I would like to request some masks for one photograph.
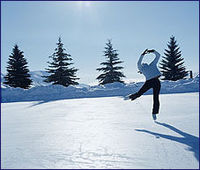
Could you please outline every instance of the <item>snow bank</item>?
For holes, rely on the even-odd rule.
[[[137,83],[133,83],[125,84],[117,83],[107,84],[103,86],[94,86],[82,85],[65,87],[60,85],[37,86],[27,90],[19,88],[13,88],[5,86],[2,89],[2,102],[6,102],[29,101],[47,101],[63,99],[83,98],[98,97],[102,97],[121,96],[125,96],[131,93],[133,93],[139,90],[144,83],[145,82],[139,82]],[[175,82],[171,81],[162,81],[161,84],[161,94],[178,93],[194,92],[198,92],[199,90],[199,75],[192,79],[180,80]],[[152,94],[152,90],[149,91],[144,94]]]

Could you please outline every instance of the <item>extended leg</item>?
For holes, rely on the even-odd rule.
[[[128,97],[132,100],[133,100],[139,97],[145,93],[145,92],[151,88],[152,88],[151,82],[150,81],[146,81],[139,91],[138,92],[133,94]]]

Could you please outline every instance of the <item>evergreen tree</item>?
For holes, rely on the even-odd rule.
[[[101,73],[96,79],[100,82],[99,83],[103,85],[104,84],[116,82],[120,82],[122,83],[124,82],[120,79],[123,77],[125,77],[123,73],[120,71],[124,68],[120,66],[116,66],[121,63],[123,62],[119,60],[117,50],[114,50],[112,45],[111,40],[108,40],[108,43],[106,43],[105,51],[104,52],[104,56],[105,56],[107,60],[104,62],[103,62],[99,64],[105,66],[103,67],[95,69],[98,71],[103,71],[102,75]]]
[[[65,52],[67,50],[63,47],[63,43],[61,42],[61,38],[59,37],[57,45],[57,47],[55,50],[55,52],[49,57],[53,60],[52,62],[48,62],[49,64],[49,68],[45,70],[49,73],[51,74],[49,76],[45,76],[46,79],[44,81],[49,83],[51,82],[54,84],[58,84],[68,87],[66,86],[73,85],[78,85],[78,82],[75,81],[79,79],[75,75],[78,70],[73,67],[72,68],[68,68],[74,63],[69,62],[72,61],[71,55]]]
[[[184,63],[183,59],[181,56],[181,51],[180,51],[174,36],[173,36],[171,37],[170,38],[170,42],[168,42],[167,47],[168,45],[168,49],[165,49],[164,55],[165,53],[165,55],[161,61],[160,66],[161,71],[163,76],[164,76],[163,80],[170,80],[174,81],[185,78],[188,74],[188,73],[183,65]]]
[[[7,73],[5,77],[4,76],[5,80],[4,84],[6,84],[12,87],[18,87],[22,88],[27,89],[29,88],[32,82],[32,81],[30,78],[29,70],[27,64],[28,64],[25,58],[24,59],[23,51],[20,51],[17,45],[15,45],[13,49],[13,51],[9,57],[9,59],[7,69]]]

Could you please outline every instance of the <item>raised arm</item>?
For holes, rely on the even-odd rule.
[[[141,72],[142,64],[141,65],[143,58],[146,53],[147,55],[148,49],[146,49],[141,55],[137,63],[138,68]]]
[[[139,59],[137,63],[137,66],[140,71],[141,71],[142,65],[142,63],[141,65],[144,55],[142,54]]]
[[[160,56],[160,55],[155,49],[153,53],[155,54],[155,59],[149,64],[153,65],[156,65],[158,63]]]

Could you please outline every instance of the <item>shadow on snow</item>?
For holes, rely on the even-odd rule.
[[[143,132],[153,135],[157,137],[165,138],[166,139],[177,142],[183,144],[187,145],[188,146],[188,150],[193,152],[195,157],[197,160],[198,162],[199,160],[199,138],[195,136],[191,135],[176,128],[171,125],[164,123],[162,123],[155,121],[156,124],[163,126],[179,134],[184,137],[179,137],[168,135],[158,133],[147,130],[141,129],[135,129],[136,131]]]

